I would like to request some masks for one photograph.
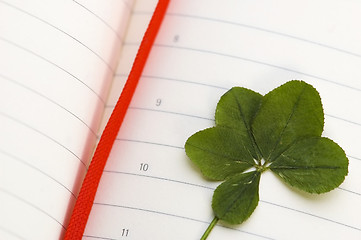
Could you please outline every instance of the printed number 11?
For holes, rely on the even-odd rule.
[[[122,229],[121,237],[122,236],[123,237],[127,237],[129,233],[129,229]]]

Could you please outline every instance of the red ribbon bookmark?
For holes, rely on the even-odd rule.
[[[147,29],[142,40],[141,44],[124,88],[102,134],[98,145],[95,152],[84,180],[73,211],[71,217],[65,236],[64,240],[79,240],[82,238],[87,221],[90,213],[100,180],[102,174],[107,160],[127,110],[140,78],[146,62],[157,34],[159,30],[170,0],[159,0]]]

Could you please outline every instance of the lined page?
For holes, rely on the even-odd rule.
[[[61,239],[66,226],[80,186],[81,180],[85,173],[97,138],[97,132],[116,64],[131,8],[131,1],[109,1],[105,4],[98,1],[48,1],[38,0],[34,1],[0,0],[0,239],[15,240]]]
[[[349,159],[349,173],[342,185],[329,193],[318,195],[305,194],[288,187],[269,171],[261,176],[260,201],[251,218],[239,226],[218,224],[207,239],[275,239],[279,240],[298,239],[361,239],[361,151],[359,144],[361,133],[361,115],[358,105],[361,101],[361,35],[359,28],[361,5],[359,1],[288,1],[284,0],[262,1],[192,1],[176,0],[171,2],[163,24],[105,169],[86,230],[83,239],[199,239],[213,218],[211,203],[213,191],[220,182],[207,182],[185,154],[184,144],[188,137],[197,131],[214,125],[214,111],[219,98],[232,86],[241,86],[265,94],[274,88],[292,79],[301,79],[313,85],[320,92],[325,112],[325,129],[323,135],[332,139],[344,148]],[[120,88],[128,74],[131,62],[127,56],[134,56],[144,27],[138,31],[129,31],[114,84]],[[138,26],[150,16],[152,9],[148,1],[143,0],[136,5],[130,26]],[[115,97],[108,102],[107,111],[111,112]],[[113,90],[112,96],[118,95],[117,91]]]

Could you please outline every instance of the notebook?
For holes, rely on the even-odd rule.
[[[246,87],[263,94],[292,79],[301,79],[313,85],[320,93],[325,113],[325,129],[323,135],[332,139],[344,149],[349,159],[349,173],[342,185],[329,193],[318,195],[305,194],[289,188],[270,172],[263,173],[260,188],[260,202],[252,216],[241,225],[232,226],[219,222],[207,239],[361,239],[361,152],[359,141],[361,134],[361,113],[358,106],[361,101],[361,33],[359,30],[361,3],[355,0],[288,1],[284,0],[256,1],[175,0],[170,3],[136,90],[105,167],[83,236],[85,240],[105,239],[199,239],[213,218],[211,203],[213,191],[220,183],[207,181],[188,159],[184,150],[184,144],[188,137],[197,131],[214,125],[214,111],[219,98],[233,86]],[[157,2],[153,0],[119,1],[35,1],[0,0],[0,239],[63,239],[82,182],[98,140],[126,81],[143,35]]]

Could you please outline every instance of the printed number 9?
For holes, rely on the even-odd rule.
[[[162,102],[162,99],[157,99],[156,102],[156,106],[160,106]]]

